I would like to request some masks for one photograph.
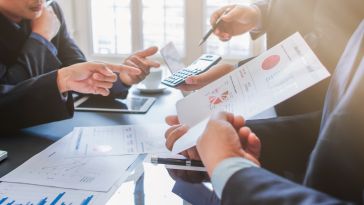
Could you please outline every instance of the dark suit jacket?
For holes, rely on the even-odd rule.
[[[48,47],[38,41],[29,37],[32,31],[29,19],[20,23],[21,29],[18,28],[4,16],[0,13],[0,84],[15,84],[27,79],[43,74],[74,64],[86,61],[86,58],[70,36],[61,10],[57,3],[53,3],[52,6],[55,13],[59,18],[61,25],[59,32],[51,42],[57,51],[57,55],[54,55]]]
[[[364,200],[363,192],[364,188],[364,111],[363,107],[364,99],[364,19],[359,28],[354,34],[345,51],[332,78],[326,97],[324,110],[319,135],[310,157],[304,183],[300,185],[277,176],[261,168],[249,168],[238,171],[228,181],[224,189],[222,198],[223,204],[334,204],[353,203],[362,204]],[[286,148],[291,150],[300,149],[306,146],[306,139],[301,139],[297,137],[305,137],[303,133],[311,130],[304,127],[306,122],[296,119],[295,124],[291,122],[289,130],[285,139],[298,140],[296,147]],[[282,145],[273,143],[268,146],[275,146],[278,152],[281,146],[286,147],[286,144]],[[277,139],[277,143],[285,143],[282,141]],[[263,140],[262,149],[266,147]],[[308,139],[308,147],[310,147],[310,139]],[[269,132],[276,132],[273,128]],[[257,127],[252,127],[255,132]]]
[[[263,14],[263,28],[262,32],[252,37],[256,37],[264,33],[267,33],[267,44],[268,48],[272,47],[292,34],[298,31],[304,36],[319,58],[332,74],[349,38],[364,16],[363,7],[364,9],[364,1],[360,0],[349,0],[345,1],[339,0],[307,0],[303,1],[297,0],[264,0],[257,3]],[[325,93],[329,83],[329,79],[312,87],[307,90],[276,106],[277,114],[281,116],[300,114],[320,110],[323,105]]]
[[[48,122],[61,120],[73,117],[73,102],[71,94],[67,98],[63,98],[60,93],[56,82],[57,72],[53,72],[38,76],[20,83],[15,86],[5,85],[0,85],[0,122],[1,120],[0,127],[1,132],[7,131],[11,131],[15,129],[27,127]]]

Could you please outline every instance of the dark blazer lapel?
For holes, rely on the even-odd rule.
[[[11,65],[16,59],[16,58],[21,51],[21,49],[24,44],[24,43],[28,37],[28,34],[21,29],[17,29],[7,18],[0,13],[0,62],[5,64],[7,65]]]

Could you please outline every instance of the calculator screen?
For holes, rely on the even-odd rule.
[[[205,68],[210,66],[211,65],[211,61],[205,60],[201,60],[197,61],[192,64],[187,68],[190,70],[192,70],[200,68]]]

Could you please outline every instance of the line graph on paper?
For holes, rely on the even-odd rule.
[[[38,167],[38,169],[28,170],[28,174],[33,176],[37,176],[49,181],[53,181],[76,182],[87,184],[87,183],[91,183],[101,174],[95,169],[92,170],[84,168],[89,164],[88,159],[65,159],[60,163],[56,163],[51,165]],[[85,170],[89,170],[86,173]]]

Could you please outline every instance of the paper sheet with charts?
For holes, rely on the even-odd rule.
[[[174,144],[173,153],[178,153],[195,145],[198,138],[201,134],[206,126],[209,117],[213,112],[222,111],[226,111],[243,116],[248,119],[280,103],[310,87],[330,76],[329,72],[321,63],[299,33],[295,33],[284,41],[242,66],[183,99],[177,102],[177,112],[180,122],[191,127],[189,131]]]
[[[116,126],[94,127],[78,127],[74,129],[71,142],[69,148],[69,152],[70,156],[77,157],[83,156],[87,157],[98,156],[113,156],[134,154],[153,153],[162,153],[169,152],[165,145],[164,131],[168,128],[166,124],[150,124],[148,125],[124,125]]]

